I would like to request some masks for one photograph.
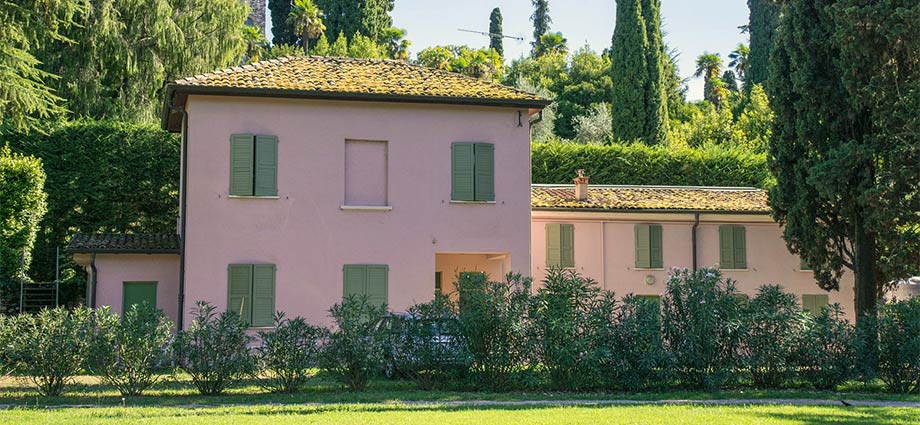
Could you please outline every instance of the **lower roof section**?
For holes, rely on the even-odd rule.
[[[66,250],[70,253],[96,253],[151,254],[179,254],[180,248],[180,239],[178,235],[169,233],[157,234],[96,233],[95,233],[78,233],[71,240]]]

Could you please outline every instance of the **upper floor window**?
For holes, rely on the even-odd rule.
[[[457,142],[452,144],[451,167],[452,172],[451,187],[451,201],[476,201],[487,202],[494,201],[494,144],[486,143]]]
[[[277,173],[278,141],[277,136],[245,134],[235,134],[231,136],[230,157],[230,185],[229,194],[233,196],[277,196]]]
[[[635,267],[642,269],[658,269],[663,268],[662,226],[657,224],[637,224],[635,227]]]
[[[748,267],[746,260],[746,232],[744,226],[734,225],[723,225],[719,227],[720,247],[720,269],[747,269]]]
[[[570,268],[575,267],[574,250],[574,224],[554,224],[546,224],[546,263],[547,267],[557,267]]]
[[[387,179],[387,141],[370,141],[348,140],[345,143],[345,206],[388,206]]]

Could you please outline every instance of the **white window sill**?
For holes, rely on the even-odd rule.
[[[276,195],[272,196],[265,196],[245,195],[228,195],[227,197],[231,199],[280,199],[280,197]]]
[[[748,272],[752,271],[752,270],[748,268],[742,269],[724,269],[720,268],[719,270],[725,272]]]
[[[663,268],[639,268],[637,267],[633,269],[636,271],[664,271],[667,269]]]
[[[450,203],[453,204],[496,204],[496,201],[469,201],[455,200],[451,200]]]
[[[393,210],[392,206],[363,206],[345,205],[341,205],[340,209],[344,211],[358,211],[381,212],[387,212]]]

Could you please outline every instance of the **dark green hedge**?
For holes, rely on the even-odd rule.
[[[162,131],[157,125],[102,121],[78,121],[60,125],[48,130],[48,134],[3,134],[12,150],[41,158],[47,180],[45,184],[48,208],[40,227],[34,249],[30,275],[34,280],[49,281],[54,279],[55,247],[65,248],[72,234],[79,232],[129,232],[142,233],[175,232],[178,209],[179,161],[179,136]],[[73,276],[74,265],[68,265],[68,272],[61,277],[67,279]]]
[[[532,144],[532,179],[533,183],[556,184],[571,184],[577,169],[585,169],[593,184],[626,185],[682,185],[705,186],[749,186],[765,188],[773,184],[774,179],[769,172],[765,154],[750,153],[741,149],[730,149],[714,147],[696,149],[686,148],[671,148],[664,146],[648,146],[641,144],[613,144],[609,145],[545,142]]]

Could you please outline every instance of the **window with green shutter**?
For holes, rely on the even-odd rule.
[[[442,272],[435,272],[435,294],[442,294],[443,289],[442,284]]]
[[[829,298],[827,294],[802,294],[802,306],[803,310],[814,315],[820,314],[823,308],[829,304]]]
[[[126,312],[134,305],[148,304],[149,306],[157,308],[157,282],[123,282],[123,296],[122,313]]]
[[[451,145],[451,200],[458,201],[480,201],[487,202],[494,201],[494,145],[487,143],[457,142]]]
[[[744,226],[732,225],[723,225],[719,227],[720,251],[720,269],[747,269],[746,252],[746,231]]]
[[[571,268],[575,267],[574,252],[574,224],[557,224],[553,223],[546,225],[546,263],[547,267],[556,267]]]
[[[384,265],[352,264],[343,266],[343,297],[356,296],[366,296],[369,302],[376,305],[388,304],[388,266]]]
[[[663,268],[662,226],[655,224],[639,224],[635,226],[635,250],[636,248],[635,260],[636,268],[649,269],[658,269]]]
[[[230,185],[229,194],[235,196],[277,196],[278,148],[278,141],[277,136],[245,134],[235,134],[231,136],[230,157]]]
[[[272,327],[275,307],[276,267],[272,264],[230,264],[228,268],[228,310],[236,312],[244,322],[254,327]]]
[[[805,260],[800,258],[800,266],[799,270],[802,271],[813,271],[813,268],[806,263]]]

